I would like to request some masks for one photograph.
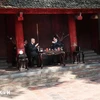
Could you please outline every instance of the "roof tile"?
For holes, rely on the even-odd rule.
[[[0,0],[0,7],[10,7],[15,8],[13,7],[22,8],[100,8],[100,0]]]

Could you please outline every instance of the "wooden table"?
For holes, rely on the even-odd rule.
[[[39,57],[40,55],[39,59],[40,57],[40,65],[42,69],[43,65],[43,56],[45,55],[46,56],[59,55],[60,55],[60,64],[64,64],[62,65],[65,66],[65,52],[63,51],[42,51],[44,52],[39,52]]]

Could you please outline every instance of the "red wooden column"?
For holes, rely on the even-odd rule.
[[[23,26],[23,21],[22,20],[18,20],[20,19],[16,17],[15,20],[15,30],[16,36],[15,34],[16,39],[17,53],[18,55],[19,53],[19,52],[21,49],[24,53],[24,39]]]
[[[76,29],[75,19],[74,15],[68,15],[68,24],[69,28],[70,42],[71,52],[73,52],[74,51],[76,46],[77,46],[77,42]]]

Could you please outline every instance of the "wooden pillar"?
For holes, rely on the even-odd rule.
[[[71,51],[72,53],[75,49],[77,45],[77,41],[76,30],[75,17],[72,15],[68,15],[68,24],[69,28],[70,42]]]
[[[15,19],[15,32],[16,42],[17,50],[17,54],[19,54],[19,52],[21,49],[24,53],[24,39],[23,26],[23,21],[22,20],[18,20],[17,16]]]

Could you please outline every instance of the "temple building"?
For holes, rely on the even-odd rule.
[[[74,51],[76,46],[80,46],[82,50],[93,50],[98,53],[100,53],[100,1],[98,0],[0,0],[0,50],[0,59],[6,59],[7,62],[10,63],[12,62],[13,50],[13,45],[15,45],[16,43],[17,49],[17,54],[18,54],[20,49],[24,51],[24,40],[26,40],[30,41],[30,40],[33,36],[43,49],[48,48],[50,47],[52,39],[53,36],[57,34],[60,37],[65,36],[65,37],[62,42],[64,43],[65,48],[66,52],[70,52],[70,53]]]

